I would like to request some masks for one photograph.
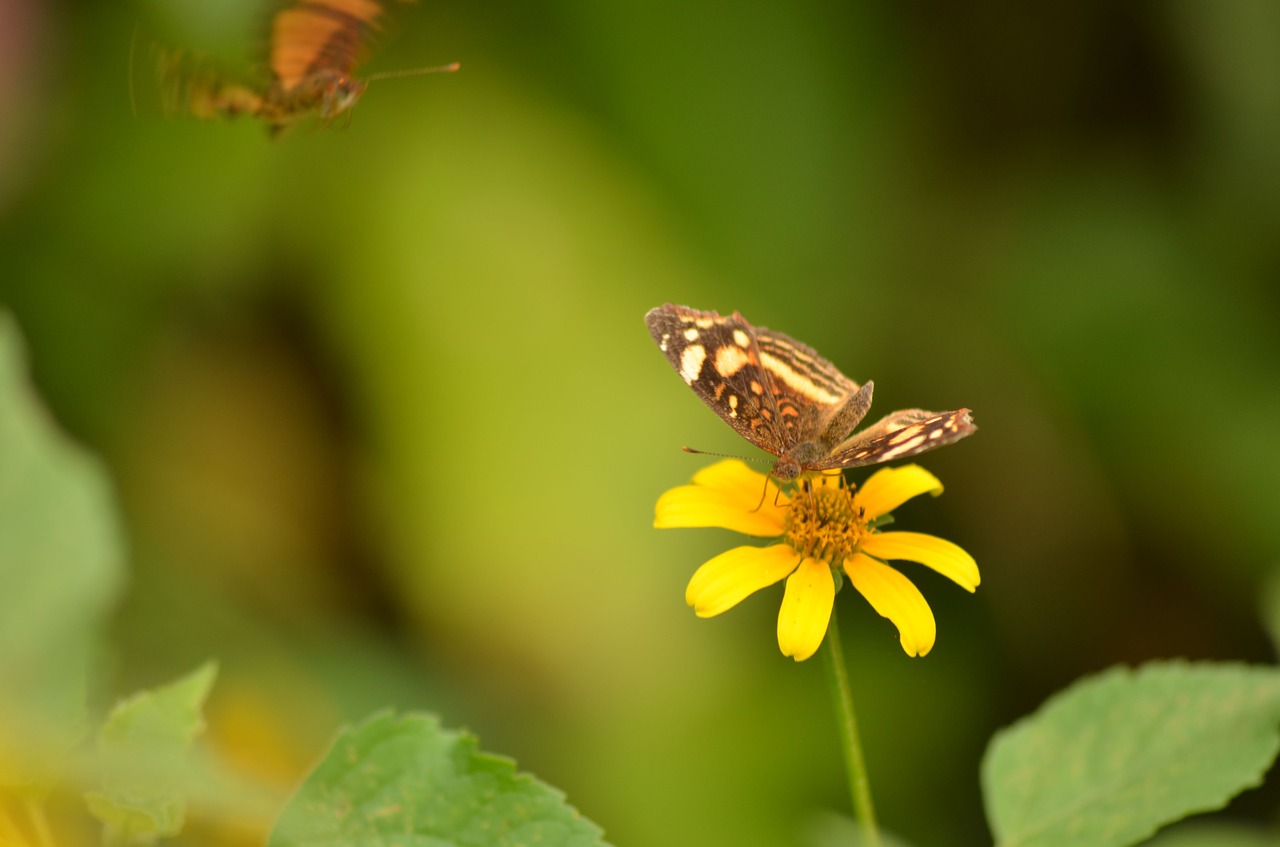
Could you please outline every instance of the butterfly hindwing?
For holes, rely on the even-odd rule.
[[[779,332],[758,327],[755,331],[761,366],[768,378],[768,385],[776,401],[778,420],[785,433],[784,440],[786,448],[819,438],[829,421],[859,389],[859,385],[848,378],[811,348]]]
[[[834,449],[830,455],[816,464],[813,469],[843,469],[883,463],[929,451],[958,441],[977,429],[970,419],[970,409],[962,409],[950,412],[934,413],[918,410],[907,410],[895,412],[868,428],[855,434]]]

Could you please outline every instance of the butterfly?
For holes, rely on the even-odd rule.
[[[176,50],[160,52],[160,73],[166,112],[185,113],[204,118],[249,114],[264,121],[273,137],[313,115],[324,126],[342,115],[348,115],[372,80],[418,73],[457,71],[458,64],[371,75],[361,80],[352,75],[369,52],[374,35],[380,30],[384,7],[376,0],[295,0],[273,15],[267,66],[256,81],[238,80],[207,59]]]
[[[749,324],[737,311],[730,316],[669,304],[648,311],[645,321],[652,336],[673,367],[703,401],[746,440],[777,457],[770,475],[784,483],[809,472],[842,469],[882,463],[918,454],[955,442],[977,431],[968,409],[937,413],[914,409],[893,412],[861,432],[853,433],[870,408],[874,382],[858,385],[809,347],[781,333]]]

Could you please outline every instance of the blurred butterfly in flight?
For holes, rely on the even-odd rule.
[[[380,30],[383,8],[378,0],[296,0],[279,9],[272,18],[266,67],[260,68],[252,80],[238,79],[207,57],[175,49],[159,50],[159,70],[165,113],[183,113],[202,118],[231,117],[246,113],[263,121],[273,137],[312,116],[324,127],[351,110],[372,80],[424,73],[456,71],[459,64],[375,74],[361,79],[353,76],[357,66],[366,59],[375,34]]]

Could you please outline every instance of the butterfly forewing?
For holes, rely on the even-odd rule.
[[[737,314],[727,316],[680,307],[666,306],[651,310],[646,316],[646,324],[660,349],[684,380],[712,410],[749,442],[776,456],[787,448],[778,420],[774,395],[769,391],[769,377],[762,369],[754,329]]]
[[[288,93],[317,73],[351,74],[366,55],[372,35],[378,28],[383,7],[375,0],[300,0],[276,13],[273,21],[270,63],[271,68],[283,91]]]
[[[768,384],[776,402],[778,419],[784,431],[784,447],[789,448],[800,442],[816,440],[823,431],[828,420],[860,387],[809,347],[781,333],[763,328],[756,328],[755,333],[762,368],[769,377]]]

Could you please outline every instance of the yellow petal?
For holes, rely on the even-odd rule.
[[[724,460],[703,469],[694,476],[694,484],[676,488],[664,493],[656,504],[654,527],[659,528],[698,527],[720,527],[759,537],[775,537],[782,534],[788,498],[780,493],[776,485],[764,475],[751,470],[741,460]]]
[[[760,502],[762,494],[766,494],[770,503],[778,492],[777,486],[767,476],[749,468],[742,460],[728,459],[716,463],[700,470],[693,478],[694,484],[735,495],[745,507],[752,508]],[[786,504],[785,496],[778,501]]]
[[[658,528],[719,527],[758,537],[776,537],[783,534],[786,508],[774,506],[771,497],[760,503],[761,488],[757,489],[749,505],[745,505],[736,494],[697,485],[685,485],[670,490],[661,495],[656,504],[654,526]]]
[[[807,557],[788,579],[777,625],[778,644],[783,654],[792,657],[798,662],[811,657],[821,644],[829,624],[835,592],[830,566],[823,561]]]
[[[855,503],[864,508],[867,517],[872,520],[887,514],[909,499],[924,493],[941,494],[943,487],[938,479],[917,464],[898,467],[881,469],[864,482],[855,495]]]
[[[980,575],[975,560],[963,549],[951,542],[931,535],[907,532],[886,532],[873,534],[862,541],[860,547],[861,551],[882,560],[906,560],[926,565],[955,582],[972,593],[980,583]]]
[[[751,594],[782,579],[796,567],[799,557],[795,550],[786,545],[774,545],[764,548],[746,546],[735,548],[719,555],[702,565],[692,577],[686,590],[686,601],[699,617],[711,617],[729,609]]]
[[[860,553],[845,560],[844,569],[854,587],[862,594],[879,614],[891,620],[899,631],[901,647],[911,656],[924,656],[932,649],[936,636],[936,623],[926,600],[910,580],[894,569]]]

